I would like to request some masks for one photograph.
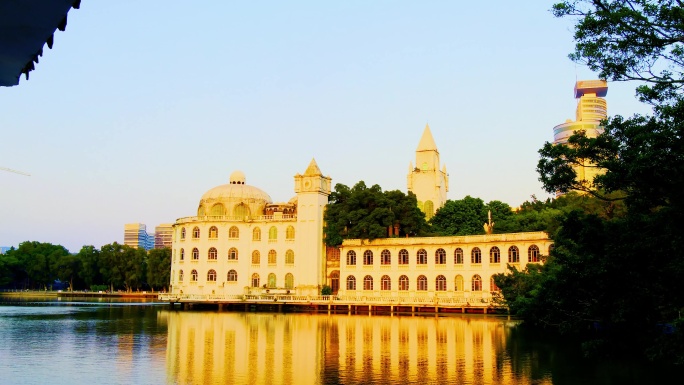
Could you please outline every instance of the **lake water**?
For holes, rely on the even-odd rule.
[[[575,348],[529,335],[518,328],[518,323],[504,317],[471,315],[460,315],[443,317],[328,314],[239,313],[231,312],[173,310],[166,305],[146,303],[36,301],[19,303],[6,300],[0,303],[0,384],[354,384],[365,383],[388,384],[404,383],[427,384],[646,384],[683,383],[677,373],[639,364],[620,362],[595,362],[583,359]]]

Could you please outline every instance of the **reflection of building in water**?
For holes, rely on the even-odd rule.
[[[167,371],[170,381],[177,383],[389,383],[480,383],[517,384],[529,381],[530,360],[524,363],[514,362],[508,354],[506,346],[509,333],[508,322],[500,318],[468,317],[443,317],[439,318],[286,314],[169,312]],[[535,383],[551,383],[550,379],[542,379]]]

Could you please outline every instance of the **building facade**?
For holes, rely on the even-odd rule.
[[[247,185],[244,174],[238,170],[232,174],[228,184],[215,187],[203,195],[199,204],[196,216],[178,219],[173,226],[171,292],[179,294],[220,294],[227,295],[269,292],[278,293],[317,294],[326,279],[325,252],[323,238],[323,212],[331,190],[331,178],[323,176],[314,159],[303,174],[297,174],[294,178],[296,196],[288,202],[273,203],[269,195],[257,187]]]
[[[173,224],[161,224],[155,227],[154,242],[154,248],[158,249],[165,248],[171,248],[172,242]]]
[[[522,269],[529,263],[540,263],[551,247],[551,242],[544,232],[447,237],[392,238],[369,240],[345,240],[340,247],[325,247],[323,214],[331,191],[331,178],[323,175],[313,159],[305,171],[294,176],[294,197],[287,202],[273,202],[268,194],[259,188],[246,184],[245,175],[239,170],[230,175],[229,183],[210,189],[200,199],[196,215],[178,219],[173,226],[172,237],[171,294],[208,296],[273,294],[318,295],[323,285],[329,285],[334,293],[340,296],[435,298],[484,298],[497,289],[491,279],[494,274],[505,273],[509,264]],[[416,152],[416,168],[411,167],[408,177],[409,189],[416,194],[424,212],[433,213],[446,202],[448,179],[445,166],[440,169],[439,153],[427,125]]]
[[[124,244],[136,248],[142,248],[146,250],[151,250],[154,246],[154,236],[148,233],[147,232],[146,225],[141,223],[132,223],[124,225]]]
[[[576,116],[574,121],[569,119],[564,123],[554,127],[554,144],[567,144],[569,137],[578,131],[584,131],[589,138],[595,138],[603,132],[601,121],[607,118],[607,103],[604,98],[607,94],[608,87],[606,80],[585,80],[576,82],[574,90],[574,95],[577,100]],[[588,162],[584,163],[573,167],[577,175],[578,180],[587,185],[591,185],[595,176],[602,171]]]

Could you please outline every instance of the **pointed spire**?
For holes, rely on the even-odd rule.
[[[322,174],[314,158],[312,158],[312,159],[304,174],[306,176],[322,176]]]
[[[426,124],[425,128],[423,133],[416,151],[437,151],[437,147],[434,140],[428,124]]]

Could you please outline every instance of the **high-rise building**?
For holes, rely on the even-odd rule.
[[[445,164],[440,171],[440,162],[439,153],[431,132],[428,124],[426,125],[416,151],[416,161],[415,168],[411,161],[407,178],[407,188],[416,195],[419,208],[425,213],[427,221],[434,215],[436,211],[444,205],[447,199],[447,193],[449,189],[448,181],[449,180]]]
[[[172,228],[173,224],[161,224],[155,227],[154,244],[154,248],[158,249],[168,247],[170,248],[172,244],[172,236],[173,230]]]
[[[566,144],[569,137],[578,131],[584,131],[589,138],[595,138],[603,132],[601,121],[607,118],[607,103],[604,98],[607,94],[608,87],[606,80],[584,80],[576,82],[574,90],[575,97],[578,101],[576,111],[576,117],[574,121],[568,119],[565,123],[554,126],[554,144]],[[602,171],[589,162],[585,162],[581,165],[574,166],[578,181],[590,187],[593,182],[594,177]]]
[[[141,223],[132,223],[130,224],[125,224],[124,229],[124,244],[136,248],[142,248],[146,250],[150,250],[154,245],[154,238],[151,234],[147,234],[146,225]]]

